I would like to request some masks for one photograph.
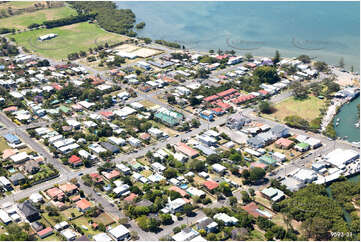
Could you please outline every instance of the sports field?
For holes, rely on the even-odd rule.
[[[77,13],[74,9],[67,7],[62,7],[58,8],[55,8],[40,10],[33,12],[27,12],[20,15],[15,15],[10,17],[2,18],[0,21],[0,28],[2,27],[9,28],[13,28],[21,30],[27,29],[29,25],[34,23],[41,24],[45,21],[48,20],[52,20],[67,17],[73,15],[77,15]]]
[[[301,100],[297,100],[291,97],[273,106],[276,110],[275,112],[269,115],[261,115],[273,119],[277,119],[283,121],[285,117],[292,115],[296,115],[301,117],[309,121],[310,121],[318,117],[320,113],[319,109],[324,106],[325,101],[313,96],[309,96],[307,99]]]
[[[24,47],[33,52],[49,58],[57,59],[59,60],[67,57],[68,54],[81,51],[88,51],[89,48],[93,48],[100,44],[104,44],[106,41],[108,44],[117,43],[125,40],[129,37],[107,32],[96,25],[85,22],[80,23],[56,28],[48,29],[42,29],[25,32],[16,34],[13,36],[17,44]],[[59,35],[57,37],[49,40],[41,41],[38,40],[39,36],[52,33]]]

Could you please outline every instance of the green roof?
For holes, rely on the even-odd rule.
[[[308,149],[310,145],[304,142],[302,142],[298,144],[296,145],[300,147],[303,149]]]
[[[179,123],[179,121],[171,116],[167,115],[163,113],[158,112],[158,113],[155,114],[155,117],[159,119],[163,122],[171,126],[173,126]]]
[[[69,111],[71,110],[67,107],[63,105],[59,107],[60,111],[64,112],[65,113],[71,112]]]
[[[267,155],[263,155],[263,156],[259,158],[259,161],[263,163],[268,165],[272,165],[276,163],[277,161],[271,157]]]
[[[262,193],[266,195],[267,197],[271,198],[277,195],[278,193],[279,192],[275,189],[271,187],[267,188],[266,188],[262,190]]]

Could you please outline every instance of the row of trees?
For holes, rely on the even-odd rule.
[[[114,32],[119,34],[123,34],[127,35],[131,37],[135,37],[136,33],[132,30],[134,26],[135,21],[135,14],[129,9],[117,9],[115,3],[111,2],[102,2],[96,1],[86,2],[82,2],[76,1],[78,2],[69,2],[77,11],[79,15],[87,14],[91,14],[95,13],[96,14],[95,18],[97,22],[101,27],[110,32]]]
[[[43,24],[47,28],[53,28],[62,26],[69,25],[94,19],[94,18],[96,14],[92,13],[94,14],[79,15],[75,16],[71,16],[59,19],[54,20],[44,21]]]

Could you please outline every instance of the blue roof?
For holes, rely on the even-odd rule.
[[[16,136],[12,134],[6,134],[2,136],[6,139],[6,141],[9,143],[15,143],[20,141],[20,139]]]

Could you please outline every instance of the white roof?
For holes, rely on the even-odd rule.
[[[29,199],[35,203],[39,202],[43,200],[43,197],[38,193],[34,193],[30,195]]]
[[[339,149],[336,149],[325,156],[326,160],[333,165],[340,168],[347,164],[352,160],[358,157],[359,157],[359,153],[356,151],[349,149],[343,149],[337,148]]]
[[[109,232],[113,237],[118,238],[119,238],[129,233],[129,230],[123,225],[118,225],[118,226],[110,230],[109,231]]]
[[[60,232],[67,240],[68,240],[72,239],[76,237],[76,235],[74,231],[70,229],[66,229]]]
[[[11,160],[16,163],[24,160],[28,158],[28,156],[26,152],[20,152],[20,153],[13,155],[10,157]]]
[[[311,137],[309,138],[305,141],[305,142],[310,145],[313,146],[317,145],[321,143],[321,141],[315,138]]]
[[[217,163],[218,164],[213,164],[212,167],[215,171],[220,172],[224,171],[225,169],[226,171],[226,167],[224,167],[224,166]]]
[[[199,197],[204,195],[205,193],[205,192],[194,187],[190,187],[187,189],[185,190],[193,196],[199,196]]]
[[[93,239],[96,241],[102,241],[100,242],[105,241],[112,241],[112,238],[110,237],[105,233],[100,233],[95,235],[94,234]]]
[[[224,213],[219,213],[213,216],[215,217],[212,218],[223,221],[225,223],[230,223],[234,224],[238,222],[238,219],[234,218],[236,217],[232,217]]]

